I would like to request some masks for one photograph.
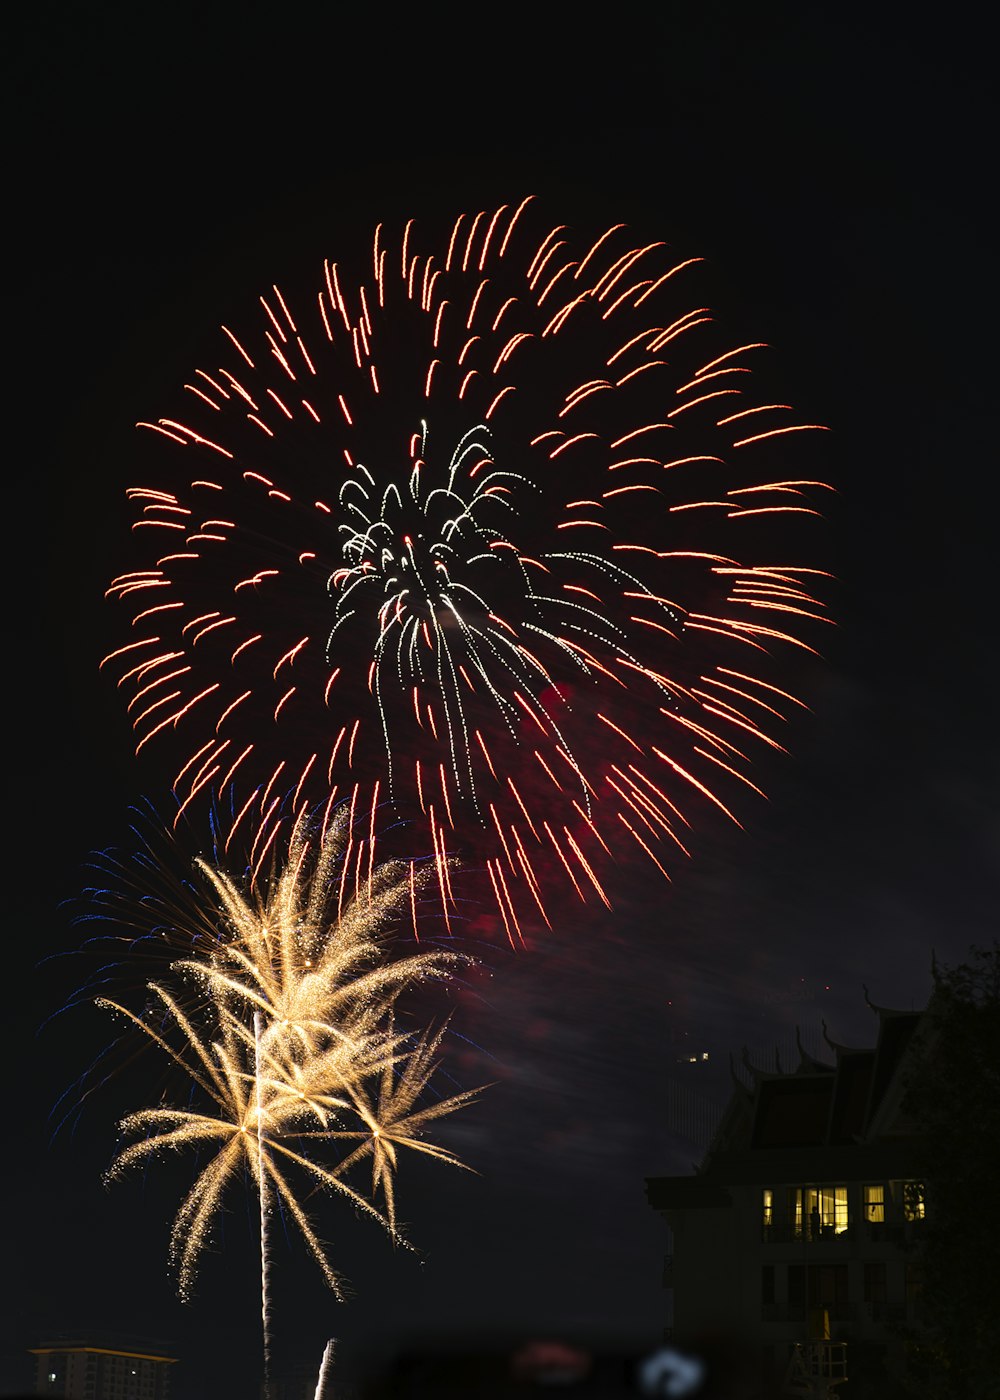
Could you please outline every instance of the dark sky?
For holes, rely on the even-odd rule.
[[[278,1358],[317,1358],[332,1334],[346,1357],[479,1336],[564,1335],[642,1348],[660,1335],[663,1227],[644,1202],[643,1177],[688,1169],[703,1144],[686,1138],[728,1094],[727,1050],[819,1042],[821,1016],[840,1040],[864,1044],[875,1032],[860,986],[888,1005],[920,1005],[928,992],[930,948],[952,961],[995,927],[996,814],[993,430],[986,370],[995,335],[985,243],[991,119],[984,38],[955,6],[935,28],[808,6],[621,5],[588,22],[579,10],[466,12],[461,22],[421,11],[319,19],[313,8],[52,6],[21,17],[4,81],[13,251],[5,262],[7,534],[16,565],[8,584],[11,818],[7,1063],[13,1071],[3,1166],[7,1253],[1,1393],[24,1385],[21,1350],[47,1331],[93,1326],[169,1338],[184,1359],[176,1400],[253,1394],[258,1357],[252,1214],[236,1199],[191,1307],[174,1300],[166,1267],[168,1223],[185,1175],[175,1167],[105,1192],[99,1178],[113,1151],[115,1122],[143,1089],[126,1074],[91,1099],[74,1132],[54,1135],[48,1111],[100,1040],[91,1012],[37,1030],[73,985],[62,963],[41,962],[81,941],[59,903],[80,889],[87,852],[121,838],[130,801],[159,795],[128,749],[125,721],[96,664],[117,634],[100,596],[120,559],[138,447],[133,428],[183,376],[207,330],[253,304],[260,289],[365,239],[379,218],[438,217],[534,191],[596,225],[626,220],[708,258],[711,298],[736,328],[775,345],[773,367],[791,401],[835,430],[825,469],[837,489],[823,562],[840,576],[824,663],[796,676],[813,709],[792,731],[792,755],[759,770],[771,801],[744,808],[745,833],[706,827],[695,859],[672,886],[633,884],[611,917],[579,919],[516,960],[500,953],[459,1003],[455,1027],[480,1046],[452,1066],[460,1085],[497,1081],[443,1136],[481,1175],[412,1166],[401,1177],[402,1212],[425,1258],[399,1254],[349,1216],[328,1229],[358,1297],[338,1308],[298,1249],[278,1249]],[[711,1052],[697,1070],[676,1064],[685,1046]]]

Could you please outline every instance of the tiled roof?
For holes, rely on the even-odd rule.
[[[836,1052],[836,1064],[828,1066],[802,1052],[798,1068],[790,1073],[768,1072],[747,1064],[754,1082],[751,1105],[745,1089],[739,1091],[750,1112],[725,1115],[728,1132],[718,1134],[708,1153],[702,1170],[734,1151],[852,1144],[868,1138],[880,1107],[885,1103],[901,1069],[909,1045],[923,1012],[892,1012],[879,1007],[879,1036],[874,1048],[854,1050],[831,1044]],[[878,1137],[888,1126],[882,1123]]]

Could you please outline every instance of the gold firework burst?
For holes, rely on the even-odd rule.
[[[124,1016],[163,1051],[203,1096],[200,1108],[148,1107],[126,1116],[119,1128],[131,1141],[119,1151],[108,1173],[109,1180],[168,1150],[214,1147],[177,1212],[171,1234],[171,1253],[183,1297],[191,1294],[196,1266],[228,1186],[247,1172],[259,1188],[264,1223],[267,1195],[274,1194],[297,1225],[328,1285],[341,1297],[341,1281],[296,1188],[296,1180],[345,1198],[404,1244],[396,1223],[393,1179],[402,1147],[461,1166],[457,1156],[422,1139],[426,1125],[471,1101],[479,1090],[462,1092],[421,1107],[417,1104],[434,1072],[445,1027],[416,1036],[399,1031],[395,1016],[400,993],[427,979],[450,980],[460,956],[432,950],[389,961],[380,936],[411,891],[411,869],[373,865],[366,880],[348,894],[344,886],[346,824],[339,821],[313,843],[306,822],[298,822],[268,893],[242,893],[229,874],[201,862],[227,931],[216,952],[203,959],[185,959],[172,965],[184,985],[200,988],[192,1010],[181,993],[151,982],[151,1009],[142,1015],[106,998],[98,1003]],[[370,1154],[373,1164],[372,1191],[384,1197],[384,1212],[344,1178],[356,1162]],[[357,1144],[342,1156],[344,1143]]]

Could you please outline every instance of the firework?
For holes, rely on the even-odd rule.
[[[272,1196],[298,1227],[328,1285],[340,1296],[340,1279],[295,1186],[296,1179],[349,1200],[404,1244],[395,1221],[393,1180],[400,1148],[409,1148],[461,1166],[454,1154],[421,1139],[425,1125],[472,1100],[475,1090],[416,1106],[435,1069],[443,1028],[414,1036],[396,1028],[398,996],[429,977],[447,979],[457,957],[428,952],[386,962],[379,934],[410,893],[410,873],[378,866],[365,887],[346,900],[333,872],[343,862],[346,824],[340,819],[312,845],[304,822],[297,823],[269,896],[244,897],[224,871],[207,871],[218,897],[215,913],[227,934],[212,957],[177,962],[173,972],[199,987],[194,1011],[186,1005],[186,993],[151,983],[151,1003],[142,1014],[102,997],[99,1003],[117,1012],[164,1052],[204,1100],[197,1107],[145,1107],[122,1120],[121,1133],[133,1140],[119,1152],[109,1171],[110,1179],[171,1149],[212,1150],[175,1217],[170,1250],[183,1296],[192,1289],[198,1260],[229,1187],[245,1176],[258,1187],[261,1220],[262,1301],[266,1341],[268,1333],[268,1218]],[[344,1179],[355,1163],[370,1154],[375,1165],[371,1201]]]
[[[200,981],[213,1003],[264,1016],[263,1048],[319,1062],[322,1055],[356,1061],[372,1030],[377,1034],[401,989],[431,978],[445,978],[467,959],[438,949],[384,962],[379,938],[385,925],[410,904],[416,888],[433,878],[427,867],[418,875],[402,861],[377,865],[362,852],[362,861],[352,860],[353,841],[347,809],[343,809],[318,837],[303,811],[292,828],[283,865],[263,890],[255,885],[245,894],[226,872],[199,858],[196,862],[206,880],[223,933],[210,959],[180,959],[174,966]],[[337,1028],[350,1025],[346,1039]]]
[[[600,865],[626,848],[643,853],[666,875],[702,803],[735,818],[731,792],[751,781],[750,761],[796,700],[767,677],[771,654],[806,642],[823,609],[810,590],[817,571],[785,562],[791,525],[809,526],[821,487],[795,460],[818,429],[783,404],[756,400],[749,368],[762,347],[723,341],[689,282],[698,259],[675,260],[663,243],[637,244],[623,224],[592,238],[537,224],[528,202],[460,217],[440,245],[423,246],[411,221],[396,241],[377,228],[366,278],[328,261],[312,299],[288,300],[276,285],[262,298],[258,330],[225,331],[223,360],[191,375],[184,411],[140,425],[163,453],[158,484],[132,491],[140,556],[110,587],[131,614],[133,635],[107,659],[128,699],[138,750],[169,741],[178,759],[172,783],[181,809],[232,785],[239,815],[265,825],[281,801],[349,803],[358,816],[385,804],[420,823],[424,848],[436,856],[441,908],[454,909],[448,859],[459,846],[481,864],[512,943],[527,910],[544,919],[554,879],[607,903]]]
[[[332,1368],[335,1343],[333,1339],[329,1339],[326,1344],[317,1378],[317,1383],[314,1395],[314,1400],[327,1400],[332,1393],[328,1389]]]
[[[441,944],[433,919],[440,873],[434,861],[375,861],[370,822],[351,822],[348,804],[325,817],[303,807],[280,835],[281,820],[270,823],[270,835],[245,828],[245,842],[233,843],[231,828],[216,811],[207,852],[192,856],[192,832],[185,822],[176,832],[148,804],[131,812],[130,844],[101,852],[90,860],[91,880],[77,909],[76,922],[92,932],[74,958],[89,969],[64,1002],[63,1011],[103,996],[134,1003],[150,984],[167,978],[188,1014],[195,1018],[207,1002],[228,1001],[246,1023],[255,1011],[263,1014],[266,1045],[285,1034],[308,1044],[312,1029],[336,1024],[343,1008],[366,998],[373,1025],[389,1006],[398,986],[450,976],[467,960]],[[145,1045],[127,1033],[108,1044],[59,1099],[63,1122],[79,1113],[86,1099]],[[423,931],[424,951],[415,958],[385,958],[384,928],[395,930],[403,917]]]

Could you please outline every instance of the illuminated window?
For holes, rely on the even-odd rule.
[[[901,1212],[904,1219],[909,1222],[925,1219],[925,1199],[924,1184],[918,1181],[904,1180],[892,1182],[892,1193],[897,1210]]]
[[[923,1219],[925,1216],[924,1183],[916,1182],[908,1182],[904,1184],[903,1199],[904,1218],[910,1221]]]
[[[864,1203],[864,1216],[867,1221],[874,1223],[883,1223],[885,1219],[885,1187],[882,1183],[873,1185],[865,1185],[863,1189]]]
[[[794,1222],[795,1234],[801,1238],[816,1239],[826,1236],[842,1234],[847,1230],[849,1222],[847,1191],[846,1186],[790,1188],[790,1214]]]
[[[769,1229],[773,1222],[773,1189],[764,1187],[762,1195],[762,1205],[763,1211],[762,1222],[765,1230]]]

